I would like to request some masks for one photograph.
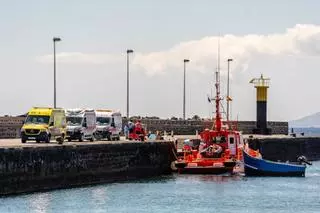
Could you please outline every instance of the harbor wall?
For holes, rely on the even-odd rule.
[[[16,138],[20,136],[20,130],[22,126],[22,122],[23,122],[25,118],[23,117],[11,117],[7,116],[9,117],[0,117],[0,138]]]
[[[249,139],[248,142],[250,147],[254,149],[259,150],[263,158],[274,161],[279,161],[283,162],[288,161],[295,162],[297,161],[297,157],[302,155],[306,156],[308,160],[313,161],[320,160],[320,137],[290,137],[288,138],[271,138]]]
[[[177,135],[193,135],[197,132],[200,132],[207,128],[211,129],[213,125],[213,121],[203,120],[175,120],[153,119],[142,119],[142,123],[145,124],[147,129],[151,131],[164,131],[169,132],[173,131]],[[256,121],[239,121],[237,122],[232,122],[232,126],[233,126],[244,134],[252,134],[254,129],[256,128]],[[272,130],[272,134],[281,134],[288,135],[288,122],[283,122],[271,121],[267,124]],[[124,123],[126,122],[124,119]]]
[[[171,162],[175,160],[173,150],[174,143],[170,142],[146,142],[142,143],[134,142],[113,142],[115,143],[101,144],[50,146],[40,146],[13,148],[0,148],[0,195],[12,194],[60,188],[74,187],[75,186],[100,183],[131,179],[167,174],[171,172]]]
[[[149,119],[142,119],[142,123],[146,126],[147,130],[154,132],[159,131],[163,132],[165,131],[169,133],[172,131],[176,135],[193,135],[197,132],[201,132],[205,128],[212,128],[213,121],[201,120],[183,120]],[[0,138],[18,138],[20,134],[20,130],[22,126],[22,122],[24,121],[25,117],[0,117]],[[272,134],[288,134],[288,122],[283,122],[269,121],[268,125],[272,130]],[[244,133],[242,134],[252,134],[253,130],[256,126],[256,121],[240,121],[232,124],[238,127],[236,128]],[[128,122],[126,119],[123,119],[123,125]]]

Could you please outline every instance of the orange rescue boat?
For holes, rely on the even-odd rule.
[[[220,96],[220,78],[219,63],[216,73],[216,81],[215,85],[216,89],[216,95],[214,99],[209,99],[209,102],[214,101],[215,105],[215,118],[213,122],[213,126],[211,130],[207,129],[200,133],[201,141],[200,145],[193,146],[195,145],[186,142],[183,148],[183,157],[178,158],[174,163],[179,173],[208,174],[220,174],[229,172],[233,172],[238,162],[242,161],[242,153],[243,139],[241,133],[237,131],[234,124],[234,128],[229,128],[232,124],[227,119],[226,125],[223,125],[220,109],[220,103],[222,99]],[[227,97],[228,102],[231,98]]]

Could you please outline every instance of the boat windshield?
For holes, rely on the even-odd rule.
[[[226,140],[225,136],[217,136],[212,138],[213,143],[216,143],[217,144],[226,142]]]
[[[25,123],[43,124],[48,124],[49,122],[50,117],[49,116],[35,115],[30,115],[28,116],[27,117]]]
[[[67,123],[67,125],[72,126],[77,126],[81,125],[83,118],[84,117],[66,117]]]
[[[96,121],[97,119],[97,125],[100,125],[105,126],[109,124],[110,124],[110,120],[112,120],[108,117],[97,117]]]

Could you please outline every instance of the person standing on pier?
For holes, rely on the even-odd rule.
[[[133,122],[131,121],[133,120],[129,120],[128,125],[129,134],[130,133],[132,133],[134,129],[135,126]]]
[[[125,124],[124,129],[125,140],[126,139],[128,139],[129,135],[129,129],[128,124]]]

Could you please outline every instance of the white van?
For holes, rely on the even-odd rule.
[[[96,115],[94,110],[86,109],[68,109],[66,110],[67,132],[66,138],[69,142],[72,140],[77,140],[81,141],[88,140],[93,141],[94,139],[94,133],[96,130]]]
[[[96,127],[95,138],[98,140],[104,139],[113,140],[120,140],[120,136],[122,129],[122,117],[120,112],[119,111],[107,110],[100,109],[95,111],[96,115]]]

